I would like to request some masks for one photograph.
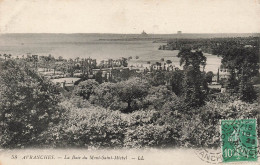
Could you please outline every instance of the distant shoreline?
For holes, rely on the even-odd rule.
[[[186,33],[178,34],[174,33],[168,34],[154,34],[148,33],[145,37],[140,34],[127,33],[123,34],[117,33],[0,33],[0,36],[14,36],[18,37],[29,36],[96,36],[94,37],[99,36],[100,39],[130,39],[134,39],[139,38],[137,39],[142,39],[146,38],[150,40],[155,39],[178,38],[224,38],[243,37],[260,37],[260,33]],[[107,37],[113,37],[111,38],[105,38]]]
[[[98,40],[103,41],[150,41],[159,40],[163,40],[163,38],[123,38],[109,39],[104,39],[102,38]]]

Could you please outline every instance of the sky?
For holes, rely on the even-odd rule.
[[[141,33],[144,29],[147,33],[162,34],[173,34],[179,31],[186,33],[260,33],[260,0],[0,0],[0,33],[137,33]]]

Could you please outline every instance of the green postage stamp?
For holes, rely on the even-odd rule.
[[[238,120],[221,120],[221,126],[222,152],[223,162],[247,161],[257,161],[257,124],[256,119],[240,119]]]

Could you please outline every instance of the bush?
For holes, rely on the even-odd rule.
[[[123,120],[123,115],[118,111],[112,111],[97,107],[91,106],[87,108],[79,108],[75,107],[69,103],[66,106],[68,107],[67,111],[67,115],[65,116],[65,120],[55,127],[50,129],[46,133],[49,137],[48,141],[49,145],[56,147],[84,147],[88,148],[89,147],[100,148],[104,147],[115,148],[123,146],[124,133],[126,128],[126,121]]]
[[[156,147],[161,148],[177,146],[179,142],[178,138],[180,137],[178,126],[175,121],[178,121],[173,118],[170,119],[171,122],[163,120],[165,119],[163,118],[169,115],[168,113],[162,113],[155,110],[150,110],[148,111],[139,111],[135,112],[130,115],[130,119],[128,122],[128,128],[125,134],[124,146],[127,147],[139,148],[144,147]]]
[[[124,143],[125,146],[128,147],[140,148],[145,147],[161,147],[159,148],[166,147],[170,147],[170,145],[173,141],[174,142],[172,130],[170,126],[162,125],[163,126],[151,124],[146,124],[146,125],[134,127],[134,129],[127,129],[126,133],[126,137]]]
[[[107,148],[112,148],[131,147],[135,148],[146,147],[161,147],[159,148],[175,146],[180,144],[178,140],[180,138],[178,124],[176,124],[178,120],[175,120],[174,115],[170,116],[171,119],[165,120],[165,118],[169,118],[169,113],[171,111],[162,113],[156,110],[142,111],[137,111],[130,114],[125,114],[118,111],[112,111],[91,105],[87,108],[77,108],[72,102],[62,102],[63,107],[67,113],[61,117],[64,119],[57,125],[51,127],[40,136],[46,140],[42,142],[47,146],[58,147],[66,147]]]
[[[220,134],[219,119],[228,119],[251,118],[256,118],[259,113],[258,107],[259,108],[258,104],[251,104],[240,101],[229,102],[225,103],[213,101],[205,103],[206,105],[198,109],[198,113],[194,115],[191,119],[187,120],[187,124],[186,128],[182,129],[183,139],[180,141],[186,141],[189,146],[196,147],[220,147]]]

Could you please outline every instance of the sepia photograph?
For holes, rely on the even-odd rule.
[[[71,164],[84,165],[88,164],[143,165],[230,164],[260,164],[259,136],[260,105],[260,0],[55,0],[0,0],[0,165],[48,164],[59,165]]]

